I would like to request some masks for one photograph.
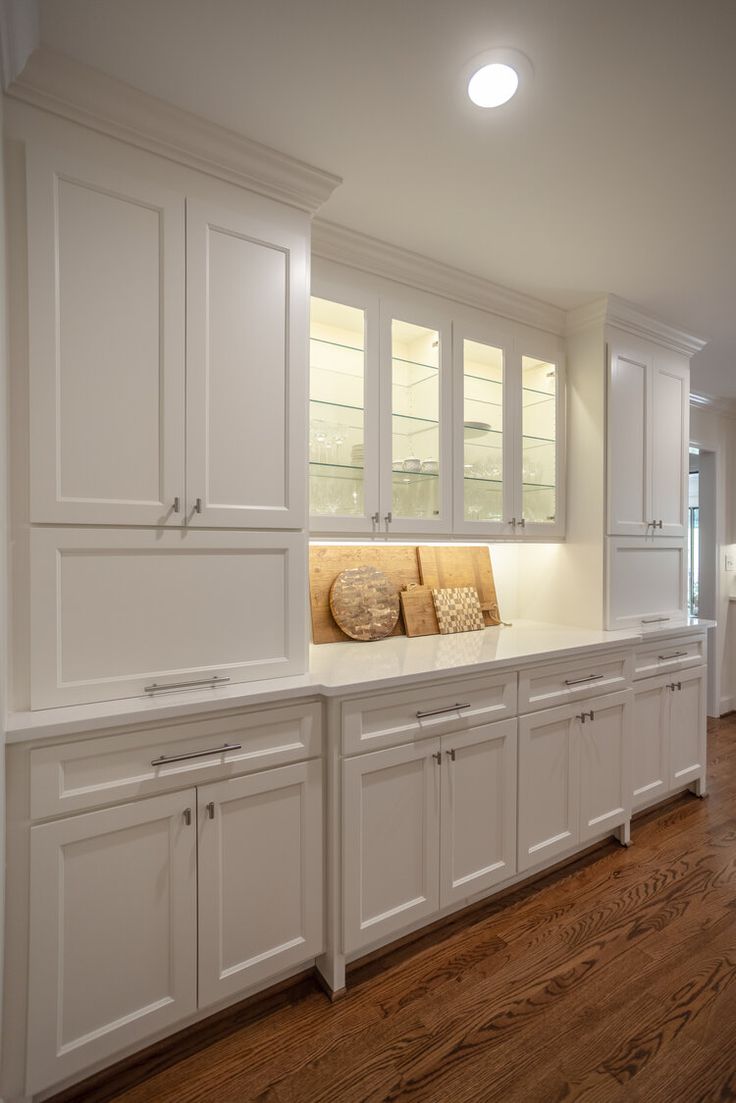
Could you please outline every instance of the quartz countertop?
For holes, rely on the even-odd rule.
[[[553,661],[650,638],[663,639],[687,632],[715,627],[714,621],[692,618],[678,622],[659,623],[618,631],[606,631],[519,620],[512,625],[488,628],[481,632],[409,638],[403,635],[363,644],[350,642],[310,646],[310,672],[299,676],[157,695],[8,714],[6,742],[13,743],[127,727],[153,722],[161,723],[199,714],[211,714],[254,705],[270,705],[310,697],[333,697],[398,687],[406,681],[433,681],[441,677],[517,667],[540,661]]]

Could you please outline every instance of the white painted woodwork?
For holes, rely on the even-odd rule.
[[[323,950],[323,909],[322,762],[313,760],[197,788],[199,848],[198,852],[199,920],[199,1007],[204,1007],[263,982],[285,970],[314,959]]]
[[[553,707],[606,692],[611,692],[628,687],[632,678],[632,654],[627,650],[601,656],[592,656],[582,664],[580,659],[549,665],[535,665],[521,670],[519,674],[519,712],[523,713]]]
[[[637,646],[634,652],[634,672],[633,676],[635,680],[667,671],[676,671],[685,667],[702,665],[706,662],[707,652],[706,636],[688,636],[670,639],[653,644],[649,643]]]
[[[517,774],[516,719],[486,724],[466,732],[442,737],[440,896],[440,906],[444,908],[506,880],[516,872],[516,780]]]
[[[583,844],[599,836],[603,830],[612,830],[628,821],[631,815],[631,741],[633,717],[633,696],[630,691],[612,694],[587,702],[588,718],[579,726],[580,752],[580,842]]]
[[[657,530],[658,536],[685,537],[687,533],[687,492],[689,431],[689,366],[680,362],[680,358],[660,354],[655,358],[652,370],[652,513],[663,524]]]
[[[304,596],[307,588],[304,537],[296,534],[65,528],[33,528],[31,539],[31,708],[142,695],[145,686],[220,676],[238,682],[303,672],[306,661]]]
[[[388,747],[452,731],[468,729],[480,724],[513,716],[517,706],[517,677],[515,671],[499,674],[460,678],[441,684],[416,685],[412,688],[347,700],[342,705],[342,752],[347,755]],[[417,716],[418,712],[434,715]]]
[[[439,908],[439,840],[441,767],[434,756],[440,756],[440,739],[427,737],[421,744],[396,747],[344,760],[342,770],[342,809],[343,949],[347,954],[399,931],[421,919],[431,917]]]
[[[184,320],[185,314],[184,197],[144,177],[130,179],[98,160],[88,161],[62,151],[29,143],[26,148],[28,222],[29,338],[31,442],[30,505],[31,521],[96,524],[181,525],[183,514],[174,512],[175,497],[184,505]]]
[[[35,1093],[136,1042],[143,1044],[152,1033],[170,1026],[196,1009],[196,794],[189,790],[32,827],[31,834],[29,1021],[26,1092]],[[186,810],[191,809],[191,823],[186,823]]]
[[[514,478],[514,498],[512,516],[520,521],[512,531],[516,539],[549,540],[564,538],[566,530],[566,509],[567,401],[565,356],[561,344],[548,335],[526,332],[517,335],[514,342],[517,377],[514,397],[515,415],[511,443],[516,452],[513,474]],[[524,422],[524,379],[523,370],[524,358],[537,359],[553,365],[555,373],[554,483],[555,489],[555,521],[534,519],[525,507],[524,483],[528,487],[538,482],[539,476],[525,476],[523,439],[525,431],[536,435],[538,422],[535,417],[529,417],[528,429]]]
[[[670,736],[670,787],[674,789],[703,777],[706,769],[706,669],[701,667],[679,673],[671,679],[679,687],[671,692],[669,730]]]
[[[684,619],[687,613],[686,594],[687,553],[684,540],[658,537],[608,537],[607,542],[607,598],[604,623],[608,629],[628,628],[649,624],[658,624],[664,628],[668,621],[675,623]]]
[[[305,485],[306,445],[305,427],[308,257],[307,253],[308,223],[305,216],[303,234],[251,211],[246,192],[238,210],[226,210],[198,200],[187,199],[187,522],[195,526],[283,528],[303,529],[306,519]]]
[[[637,685],[634,696],[634,721],[632,747],[632,807],[634,811],[663,799],[669,791],[670,702],[671,692],[669,687],[672,678],[668,675],[647,680]]]
[[[322,749],[321,706],[318,702],[201,720],[191,719],[145,730],[93,737],[74,742],[56,742],[30,751],[30,798],[32,819],[68,814],[168,790],[186,784],[193,785],[319,756]],[[157,759],[197,753],[199,757],[155,765]],[[241,747],[223,752],[218,749],[228,745],[234,748]]]
[[[650,483],[651,453],[650,421],[648,407],[652,362],[652,356],[640,350],[619,348],[614,345],[610,351],[608,395],[608,531],[613,534],[628,535],[647,535],[653,520]]]
[[[580,760],[578,741],[580,721],[576,719],[577,710],[573,705],[520,717],[518,733],[518,866],[520,873],[567,851],[578,842],[580,798],[579,792]]]

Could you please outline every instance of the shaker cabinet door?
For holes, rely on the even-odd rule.
[[[676,789],[702,777],[706,767],[706,667],[679,673],[672,677],[671,684],[677,687],[670,691],[670,789]]]
[[[687,498],[689,427],[689,367],[679,362],[674,354],[671,360],[655,358],[652,375],[652,399],[651,408],[652,430],[652,513],[657,522],[655,534],[660,536],[683,537],[687,534]]]
[[[612,830],[630,819],[631,811],[631,766],[630,759],[632,712],[632,691],[621,692],[581,703],[581,715],[586,718],[580,722],[580,806],[581,810],[580,841],[584,843],[597,837],[607,830]]]
[[[145,178],[129,178],[100,161],[90,164],[70,154],[29,144],[26,151],[27,169],[30,400],[31,420],[31,521],[39,523],[181,525],[184,496],[185,257],[183,197]]]
[[[187,524],[207,527],[304,528],[306,521],[305,469],[306,463],[306,383],[308,218],[294,211],[269,220],[258,209],[251,212],[246,197],[238,210],[225,210],[197,200],[187,200]]]
[[[652,445],[649,412],[652,364],[651,357],[640,350],[611,346],[610,353],[608,387],[608,533],[616,535],[643,536],[651,532],[650,524],[653,519],[650,474]]]
[[[581,722],[576,718],[586,701],[577,706],[554,709],[519,718],[518,849],[518,866],[520,873],[571,849],[579,840],[579,761],[578,730]]]
[[[670,712],[669,705],[671,676],[641,681],[635,689],[632,746],[632,806],[634,811],[663,799],[669,791],[669,778]]]
[[[197,1010],[196,951],[196,793],[192,789],[35,826],[31,830],[29,1025],[26,1092],[34,1094],[147,1037]]]

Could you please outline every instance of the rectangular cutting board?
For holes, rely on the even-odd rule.
[[[348,545],[344,546],[311,546],[309,552],[309,581],[312,624],[312,637],[315,644],[352,641],[335,623],[329,607],[329,592],[334,580],[343,570],[364,565],[370,565],[382,570],[400,591],[405,587],[412,584],[417,585],[420,581],[416,546],[402,546]],[[391,635],[405,635],[401,616]]]
[[[486,626],[501,624],[489,550],[486,545],[453,547],[435,546],[418,546],[417,551],[422,585],[434,589],[474,586],[478,593]]]

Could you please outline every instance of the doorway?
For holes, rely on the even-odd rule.
[[[688,490],[688,572],[687,589],[688,611],[691,616],[717,620],[719,574],[718,567],[716,475],[716,453],[692,444],[690,448]],[[720,682],[717,659],[716,630],[711,628],[708,632],[708,651],[710,659],[708,666],[707,710],[709,717],[720,715]]]

